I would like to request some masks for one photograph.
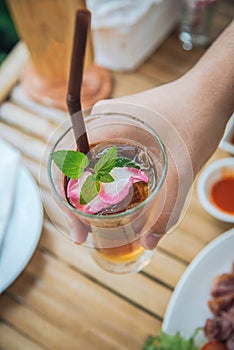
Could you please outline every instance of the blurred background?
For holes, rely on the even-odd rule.
[[[111,1],[101,0],[86,0],[86,6],[92,11],[92,34],[97,58],[101,63],[112,66],[107,68],[115,68],[115,64],[109,63],[107,58],[99,57],[99,50],[104,52],[104,56],[106,48],[102,46],[107,44],[108,37],[106,33],[103,29],[111,28],[110,23],[99,24],[101,21],[105,22],[107,15],[112,17],[114,22],[119,20],[118,16],[123,10],[123,2],[117,0]],[[19,37],[7,5],[7,0],[0,0],[0,65],[7,55],[19,39]],[[181,26],[185,22],[191,19],[194,14],[191,13],[191,9],[197,1],[193,0],[147,0],[145,3],[145,7],[149,7],[154,3],[156,4],[157,12],[161,11],[162,4],[169,3],[171,7],[170,12],[170,17],[175,15],[175,8],[177,11],[176,29],[178,34],[178,44],[179,46],[180,31],[182,30]],[[215,2],[215,10],[221,6],[221,14],[222,12],[222,5],[227,4],[231,10],[230,15],[230,20],[234,14],[234,0],[203,0],[199,2],[210,4]],[[140,12],[140,2],[128,0],[126,3],[126,11],[130,13],[130,17],[134,17],[134,8],[138,7]],[[127,22],[132,26],[131,19],[122,18],[120,23],[123,27]],[[212,33],[211,41],[219,34],[219,30],[215,33]],[[208,22],[209,18],[199,18],[200,21]],[[215,28],[220,27],[220,31],[224,26],[221,24],[217,26],[217,22]],[[173,20],[167,16],[166,23]],[[183,49],[191,49],[191,47],[185,45]],[[126,30],[122,27],[122,31],[126,36]],[[165,16],[165,13],[160,13],[160,17]],[[112,31],[110,31],[111,35],[116,34]],[[149,25],[145,21],[144,26]],[[146,14],[149,20],[149,13]],[[207,30],[208,23],[205,23],[207,29]],[[197,16],[195,20],[199,20]],[[212,21],[216,21],[215,17]],[[155,33],[155,37],[159,34]],[[147,45],[147,41],[143,44]],[[189,23],[185,23],[186,26]],[[200,28],[201,31],[204,28]]]
[[[13,22],[6,4],[5,0],[0,0],[0,64],[1,64],[18,40],[18,36],[14,26]]]
[[[25,43],[25,49],[24,56],[29,55],[30,59],[24,69],[19,64],[19,53],[12,63],[9,70],[5,68],[7,76],[20,82],[25,92],[34,100],[44,105],[66,109],[65,97],[69,70],[74,26],[74,14],[76,9],[87,7],[91,12],[92,16],[91,27],[86,48],[84,77],[82,88],[82,99],[84,107],[91,107],[96,101],[115,95],[115,86],[116,74],[131,74],[142,68],[145,63],[154,60],[154,69],[160,68],[160,64],[165,66],[165,58],[160,62],[160,50],[168,38],[173,38],[174,43],[168,52],[167,59],[171,61],[172,70],[176,63],[176,50],[182,60],[191,60],[189,67],[184,66],[183,71],[189,68],[220,33],[234,15],[234,0],[148,0],[143,2],[139,0],[70,0],[66,2],[62,0],[43,0],[39,1],[29,0],[0,0],[0,65],[19,40]],[[131,88],[135,89],[140,85],[132,83]],[[19,75],[11,72],[18,67]],[[160,71],[156,77],[160,78]]]

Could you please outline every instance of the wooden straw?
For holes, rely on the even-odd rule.
[[[90,149],[87,136],[81,105],[81,87],[82,83],[85,52],[87,37],[88,30],[90,25],[91,15],[90,11],[84,9],[76,11],[76,19],[72,54],[67,96],[66,101],[69,113],[70,113],[75,138],[78,150],[86,154],[88,153]]]

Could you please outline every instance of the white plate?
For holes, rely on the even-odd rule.
[[[4,241],[0,251],[0,293],[2,292],[15,280],[25,267],[29,261],[37,245],[41,232],[43,217],[43,212],[39,190],[33,178],[23,166],[20,167],[16,196],[12,214]]]
[[[188,267],[177,285],[169,302],[162,327],[164,331],[170,334],[175,334],[178,330],[184,337],[189,338],[197,327],[203,327],[207,318],[211,316],[207,303],[210,297],[210,293],[214,278],[222,273],[231,271],[232,262],[234,261],[234,228],[225,232],[206,246],[195,258]],[[201,337],[201,341],[206,339]]]

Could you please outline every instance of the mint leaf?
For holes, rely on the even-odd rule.
[[[96,176],[97,175],[89,175],[86,179],[81,189],[80,198],[80,204],[82,204],[82,205],[86,204],[92,200],[96,197],[100,190],[100,183]]]
[[[97,173],[106,174],[110,172],[113,168],[114,167],[117,154],[117,151],[116,146],[113,146],[101,157],[95,165],[94,167],[94,171]]]
[[[84,172],[85,168],[89,165],[89,161],[88,157],[84,154],[80,152],[76,151],[60,150],[61,151],[56,151],[51,153],[51,156],[55,163],[58,167],[64,174],[70,178],[74,179],[78,179]]]
[[[140,169],[140,166],[135,162],[127,158],[125,158],[119,157],[121,158],[116,158],[115,162],[114,167],[127,167],[131,168],[129,167]]]
[[[99,180],[104,183],[110,183],[115,181],[113,177],[109,174],[102,174],[98,176]]]

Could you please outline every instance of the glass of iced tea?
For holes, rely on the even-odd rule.
[[[57,160],[56,156],[64,155],[69,149],[79,158],[72,128],[65,131],[55,144],[51,151],[48,164],[50,184],[56,200],[62,208],[70,227],[69,238],[75,243],[89,246],[93,257],[97,264],[105,270],[117,274],[135,273],[148,264],[155,251],[146,250],[142,244],[145,236],[157,220],[163,209],[165,198],[165,180],[167,168],[167,158],[165,148],[160,138],[154,130],[144,122],[132,116],[115,113],[91,115],[85,118],[86,129],[90,147],[90,153],[82,156],[80,178],[72,178],[69,173],[63,172],[70,160]]]

